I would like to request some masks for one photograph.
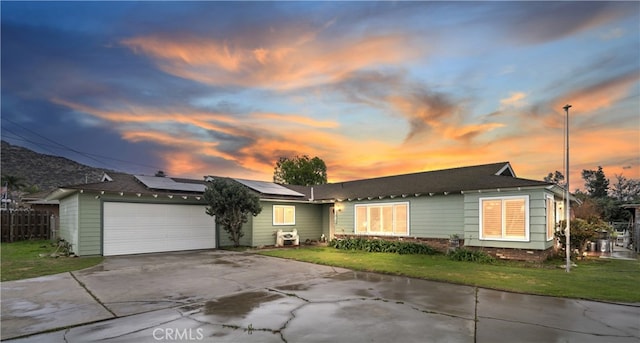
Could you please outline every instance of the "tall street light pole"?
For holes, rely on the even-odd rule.
[[[573,106],[566,104],[563,108],[566,113],[566,139],[565,141],[566,145],[565,149],[566,153],[566,175],[566,186],[565,193],[566,191],[565,202],[566,214],[565,218],[566,224],[565,234],[566,240],[566,272],[570,272],[571,266],[571,262],[570,255],[571,257],[570,236],[570,185],[569,180],[570,182],[569,153],[569,109]]]

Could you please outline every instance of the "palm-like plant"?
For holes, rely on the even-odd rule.
[[[16,191],[21,189],[27,185],[24,182],[22,177],[17,176],[13,175],[2,175],[1,179],[2,187],[6,187],[7,197],[10,198],[13,191]]]

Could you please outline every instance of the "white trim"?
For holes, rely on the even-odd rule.
[[[480,197],[478,201],[479,207],[479,240],[494,241],[526,242],[530,242],[530,214],[529,195],[519,195],[517,196],[489,197]],[[524,207],[525,213],[524,217],[525,221],[525,237],[519,239],[517,238],[504,238],[504,233],[505,229],[504,222],[506,214],[506,211],[504,211],[504,200],[512,200],[515,199],[523,199],[525,202]],[[502,214],[502,238],[483,238],[483,200],[501,200],[501,206],[503,207]]]
[[[545,196],[545,227],[546,231],[545,233],[546,237],[546,241],[550,241],[554,239],[555,231],[555,227],[557,222],[556,209],[555,198],[553,195],[547,194]],[[549,220],[548,216],[549,212],[548,204],[548,200],[551,200],[552,208],[551,208],[553,215],[553,225],[552,234],[549,238],[548,232],[549,234]]]
[[[507,162],[499,171],[494,174],[497,175],[501,175],[504,171],[508,169],[509,170],[512,177],[516,177],[515,173],[511,167],[510,163]]]
[[[106,173],[104,173],[101,179],[101,182],[111,182],[114,180]]]
[[[273,226],[292,226],[296,225],[296,207],[293,205],[273,205],[272,210],[272,222]],[[276,209],[282,209],[283,211],[283,223],[276,223]],[[291,222],[286,222],[286,218],[285,214],[287,209],[292,209],[293,211],[293,221]]]
[[[410,220],[410,202],[381,202],[377,203],[373,203],[355,204],[353,212],[354,228],[354,234],[367,235],[390,236],[409,236],[411,231]],[[394,232],[389,233],[385,232],[370,232],[368,222],[367,223],[367,229],[363,232],[360,230],[358,230],[357,213],[358,208],[363,207],[367,209],[367,218],[369,215],[369,207],[375,207],[392,206],[393,215],[393,219],[396,217],[396,205],[406,205],[406,222],[407,232],[405,233],[398,234]],[[395,232],[395,219],[393,221],[394,229]]]
[[[280,199],[259,198],[260,203],[261,202],[265,202],[284,203],[292,203],[311,204],[317,204],[322,202],[314,201],[316,202],[312,202],[305,200],[299,200],[281,199]]]
[[[516,187],[502,188],[482,189],[462,190],[466,193],[473,193],[498,192],[505,192],[520,191],[533,190],[544,189],[548,189],[548,187],[543,185],[536,185],[532,186],[522,186]]]

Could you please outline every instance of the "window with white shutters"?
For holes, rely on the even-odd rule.
[[[525,241],[529,241],[529,200],[528,196],[513,196],[515,197],[484,198],[480,198],[480,240],[498,240]]]

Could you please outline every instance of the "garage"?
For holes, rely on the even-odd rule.
[[[214,218],[205,213],[205,205],[159,204],[119,202],[103,202],[103,255],[107,256],[202,249],[211,249],[216,247]]]

